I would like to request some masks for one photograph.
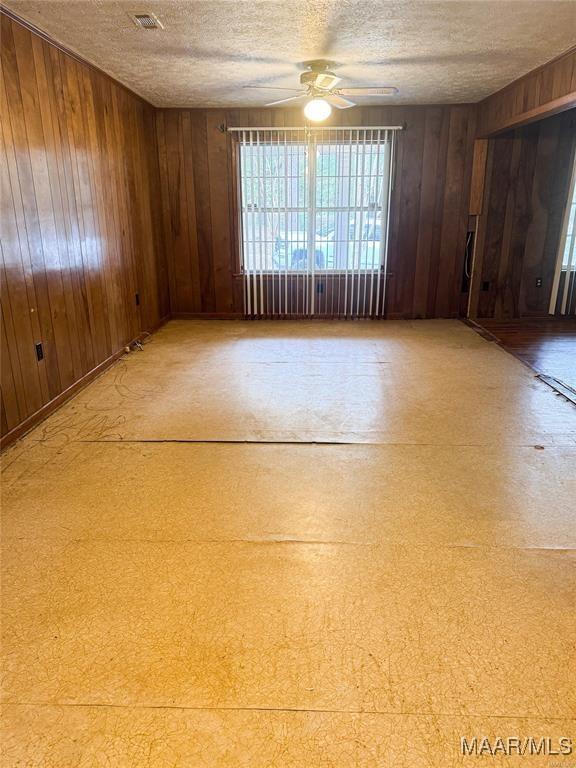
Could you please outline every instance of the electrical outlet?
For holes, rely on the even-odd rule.
[[[322,294],[324,291],[324,283],[322,282],[318,282],[316,286],[316,290],[317,294]]]
[[[136,293],[135,296],[135,300],[136,306],[139,306],[140,304],[140,300],[139,293]]]
[[[36,343],[35,346],[36,356],[38,361],[39,361],[43,360],[44,356],[43,347],[42,343]]]
[[[537,277],[539,278],[536,278],[536,287],[542,287],[543,283],[543,281],[541,277]]]

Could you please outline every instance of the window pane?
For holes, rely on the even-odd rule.
[[[316,177],[316,240],[315,259],[327,269],[374,270],[379,268],[383,233],[381,213],[383,200],[387,147],[380,143],[364,143],[360,144],[330,143],[317,146]]]
[[[574,241],[576,234],[576,184],[575,186],[574,199],[573,199],[568,219],[563,259],[563,267],[568,268],[572,252],[573,254]],[[572,270],[576,271],[576,258],[572,255]]]

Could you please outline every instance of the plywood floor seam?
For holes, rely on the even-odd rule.
[[[381,324],[196,322],[170,321],[143,349],[125,358],[2,456],[3,767],[105,768],[293,768],[357,766],[364,768],[451,768],[475,759],[461,755],[461,737],[541,735],[556,740],[575,731],[576,587],[576,412],[513,358],[457,321],[386,322]],[[533,766],[570,765],[570,757],[530,756]],[[495,755],[491,766],[523,766],[527,758]]]
[[[362,709],[329,709],[286,707],[282,708],[259,706],[247,707],[205,706],[199,707],[168,705],[159,706],[143,704],[126,706],[122,704],[106,703],[95,704],[77,703],[61,703],[49,701],[26,701],[15,703],[10,702],[10,707],[58,707],[64,709],[117,709],[124,710],[129,709],[137,711],[148,710],[195,712],[208,712],[225,713],[230,712],[251,713],[305,714],[328,715],[344,715],[374,717],[388,717],[392,716],[409,717],[442,718],[457,718],[461,716],[459,712],[445,712],[407,711],[399,713],[394,711]],[[534,715],[491,715],[491,720],[534,720]],[[546,721],[553,722],[557,721],[565,723],[567,718],[558,718],[546,716]],[[469,714],[469,718],[481,718],[485,715]]]

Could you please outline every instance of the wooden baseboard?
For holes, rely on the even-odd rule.
[[[308,320],[340,320],[344,321],[357,320],[406,320],[461,319],[458,313],[454,313],[450,317],[434,318],[420,318],[408,313],[387,313],[383,316],[365,317],[361,316],[319,315],[317,314],[313,316],[300,314],[280,315],[247,316],[241,313],[198,313],[176,312],[171,315],[171,319],[227,320],[256,320],[285,321]]]
[[[28,417],[22,422],[0,438],[0,450],[3,451],[35,427],[94,380],[122,356],[125,352],[125,348],[123,347],[91,370],[65,390]],[[130,345],[138,341],[143,341],[168,321],[171,317],[167,316],[163,319],[148,332],[142,332],[126,346]]]
[[[251,316],[240,313],[174,313],[171,319],[191,319],[214,320],[239,320],[254,321],[259,320],[283,322],[284,321],[294,321],[299,320],[314,321],[341,320],[345,321],[354,320],[380,320],[385,319],[380,317],[347,317],[335,315],[331,315],[317,314],[312,316],[301,314]]]
[[[223,320],[240,320],[244,319],[244,315],[241,313],[198,313],[176,312],[171,314],[171,319],[184,319]]]

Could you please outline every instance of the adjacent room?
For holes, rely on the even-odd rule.
[[[481,765],[575,768],[576,749],[576,0],[2,0],[0,42],[1,427],[2,707],[2,768],[446,768]]]

